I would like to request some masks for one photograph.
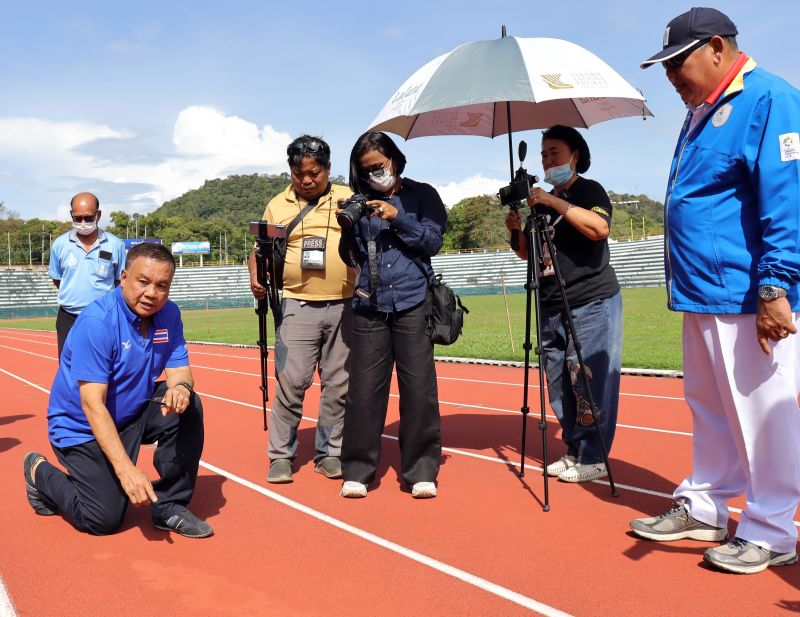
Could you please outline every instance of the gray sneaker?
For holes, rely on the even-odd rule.
[[[636,519],[630,522],[630,527],[637,536],[650,540],[661,541],[673,541],[683,539],[689,539],[701,541],[724,541],[727,537],[727,529],[713,526],[703,523],[693,518],[689,513],[683,500],[677,500],[668,510],[656,517]]]
[[[291,483],[293,480],[292,476],[291,461],[288,459],[273,459],[270,464],[267,479],[268,483]]]
[[[315,465],[314,470],[315,472],[320,473],[326,477],[332,479],[338,479],[342,477],[342,472],[340,459],[337,457],[329,456],[322,459]]]
[[[736,536],[734,539],[723,545],[705,550],[704,560],[720,570],[741,574],[751,574],[761,572],[769,567],[791,565],[797,561],[797,553],[793,551],[782,553],[771,551]]]

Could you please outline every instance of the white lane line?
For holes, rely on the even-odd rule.
[[[489,411],[517,415],[521,413],[519,410],[513,410],[476,404],[471,404],[439,400],[440,405],[449,406],[464,409],[472,409],[482,411]],[[648,431],[680,436],[692,436],[692,432],[687,432],[668,429],[655,428],[636,425],[620,424],[618,422],[617,427],[626,429]],[[260,374],[258,374],[193,364],[191,368],[195,368],[253,377],[260,377]],[[0,347],[51,360],[55,360],[55,358],[26,350],[4,345],[0,345]],[[557,417],[552,414],[546,414],[546,417],[552,420],[557,420]],[[390,397],[395,398],[399,398],[398,394],[390,393]],[[268,379],[274,382],[274,377],[269,374]],[[314,381],[312,385],[319,387],[319,382]]]
[[[0,575],[0,617],[19,617],[12,601],[6,585],[1,574]]]
[[[506,386],[518,388],[524,387],[522,383],[518,382],[497,381],[455,377],[449,377],[437,376],[437,380],[442,381],[448,381]],[[664,400],[669,400],[684,401],[685,397],[634,393],[620,392],[620,397],[631,397]],[[257,357],[248,357],[207,352],[203,352],[192,350],[190,355],[204,355],[235,359],[257,360]],[[261,377],[259,374],[244,372],[240,372],[212,367],[201,366],[197,365],[200,368],[229,372],[245,375]],[[30,341],[26,339],[14,337],[6,337],[18,340],[42,344],[57,345],[54,343],[44,343],[40,341]],[[539,385],[534,383],[529,384],[529,389],[538,389]],[[272,363],[275,361],[270,357],[267,362]],[[0,336],[8,336],[1,333]]]
[[[569,617],[569,614],[485,579],[423,554],[330,516],[297,502],[204,461],[200,461],[201,466],[282,504],[362,539],[473,586],[548,617]]]
[[[516,468],[517,467],[512,461],[447,447],[442,447],[443,451],[449,452],[494,463],[502,464],[508,467]],[[617,487],[634,492],[671,499],[673,494],[664,493],[634,486],[615,483]],[[202,396],[260,410],[261,406],[248,403],[203,392],[199,392]],[[4,369],[0,368],[1,372],[49,395],[50,391],[19,376]],[[542,472],[542,467],[526,464],[524,468]],[[593,483],[609,486],[608,482],[604,480],[592,480]],[[742,509],[735,507],[729,506],[729,510],[736,513],[741,513]],[[317,419],[304,416],[300,419],[316,423]],[[381,434],[385,439],[398,440],[396,436]],[[793,521],[796,526],[800,527],[800,521]]]
[[[360,538],[457,579],[482,590],[539,613],[547,617],[571,617],[569,614],[475,575],[359,528],[290,499],[207,462],[201,460],[200,465],[210,471],[233,481],[280,503]],[[19,376],[0,368],[4,373],[48,394],[49,391]],[[3,609],[3,594],[8,599],[10,610],[14,611],[3,585],[0,591],[0,610]],[[16,617],[16,612],[0,613],[0,617]]]
[[[0,333],[0,338],[4,338],[16,340],[31,343],[42,345],[53,346],[57,346],[57,343],[35,340],[18,337],[11,336],[4,334]]]

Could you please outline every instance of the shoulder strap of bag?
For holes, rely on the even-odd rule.
[[[426,280],[429,286],[432,282],[432,281],[428,279],[428,276],[426,271],[420,258],[416,257],[413,261],[418,268],[419,268]]]
[[[289,237],[291,233],[305,216],[318,205],[318,202],[307,204],[290,223],[286,229],[286,233],[287,243]]]

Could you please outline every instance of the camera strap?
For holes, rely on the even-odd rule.
[[[377,244],[374,239],[370,239],[367,243],[368,260],[370,276],[370,288],[372,293],[376,293],[378,286],[378,275],[377,252]]]

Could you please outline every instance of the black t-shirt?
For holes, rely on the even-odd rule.
[[[557,261],[563,278],[568,302],[571,308],[611,297],[619,291],[619,285],[614,271],[609,262],[610,255],[607,240],[593,241],[583,235],[562,217],[548,207],[538,207],[536,211],[550,216],[550,224],[555,230],[553,238],[557,253]],[[599,183],[579,176],[569,189],[561,193],[560,198],[576,206],[595,212],[611,225],[612,207],[606,191]],[[543,309],[550,311],[559,310],[563,307],[554,275],[540,277],[540,292]]]

